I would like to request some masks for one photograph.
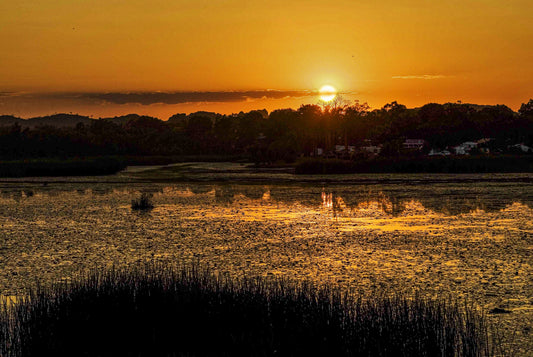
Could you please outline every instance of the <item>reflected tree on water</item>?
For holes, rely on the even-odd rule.
[[[192,193],[197,194],[205,194],[212,191],[213,190],[213,186],[211,185],[192,185],[187,187]]]
[[[220,204],[227,205],[232,204],[234,201],[234,197],[235,193],[232,187],[233,186],[219,186],[215,187],[215,198],[216,202]]]

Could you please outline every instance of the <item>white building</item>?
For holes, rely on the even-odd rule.
[[[478,143],[470,141],[469,141],[461,144],[452,148],[452,149],[456,155],[468,155],[472,149],[477,147]]]
[[[403,144],[403,147],[406,149],[411,149],[421,150],[423,147],[425,143],[425,140],[421,139],[406,139]]]
[[[338,153],[346,152],[346,146],[344,145],[335,145],[335,152]],[[355,146],[348,146],[348,152],[351,153],[355,152]]]
[[[381,153],[382,145],[377,145],[379,146],[373,145],[367,145],[369,146],[364,146],[360,148],[363,151],[365,151],[372,154],[379,155],[380,151]]]
[[[444,150],[440,151],[435,149],[431,149],[431,150],[428,155],[431,156],[447,156],[451,154],[451,152],[447,150]]]
[[[533,148],[532,148],[528,146],[523,144],[524,143],[518,143],[520,144],[516,144],[509,147],[511,148],[518,149],[525,153],[533,152]]]

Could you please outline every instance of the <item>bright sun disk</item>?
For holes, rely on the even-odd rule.
[[[336,97],[337,93],[337,91],[333,86],[329,85],[325,85],[321,87],[319,91],[321,100],[325,101],[323,102],[328,102],[332,100]]]

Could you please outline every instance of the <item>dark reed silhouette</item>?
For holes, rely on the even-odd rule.
[[[485,356],[490,354],[485,319],[472,307],[445,300],[432,300],[417,296],[376,296],[370,299],[355,298],[329,286],[316,287],[307,282],[293,282],[281,279],[248,278],[236,279],[224,274],[211,273],[195,265],[176,267],[150,264],[142,267],[138,266],[95,272],[72,282],[33,289],[27,298],[10,308],[4,305],[0,317],[0,352],[3,357],[28,356],[305,356]]]

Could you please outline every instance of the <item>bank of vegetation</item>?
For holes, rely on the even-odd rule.
[[[362,173],[486,173],[503,172],[510,173],[533,172],[533,157],[525,155],[521,156],[500,155],[498,156],[473,156],[455,157],[411,157],[383,158],[377,157],[358,160],[327,159],[317,158],[309,158],[298,161],[295,165],[295,173],[300,174],[339,174]]]
[[[112,118],[93,119],[76,115],[61,114],[28,120],[7,116],[0,116],[0,161],[36,159],[112,156],[124,157],[130,163],[155,164],[186,161],[223,161],[245,159],[260,165],[273,165],[280,162],[294,163],[300,157],[315,157],[320,153],[327,157],[338,156],[340,147],[344,148],[343,157],[355,162],[358,167],[362,167],[361,158],[368,159],[379,151],[379,159],[372,164],[383,165],[381,171],[400,170],[420,166],[425,171],[429,171],[433,161],[422,163],[418,157],[432,152],[439,153],[465,143],[483,143],[474,150],[476,155],[505,156],[505,155],[533,157],[533,100],[529,100],[516,112],[503,105],[486,106],[460,103],[427,104],[419,108],[409,109],[395,101],[373,111],[368,105],[356,103],[351,106],[341,101],[322,105],[303,105],[298,110],[288,109],[275,110],[270,113],[264,110],[228,115],[206,112],[174,115],[165,121],[149,116],[130,115]],[[403,163],[389,164],[391,160],[400,157],[408,158],[414,164],[408,165]],[[408,139],[425,143],[415,150],[404,144]],[[500,165],[487,164],[480,165],[481,170],[491,167],[498,169]],[[475,164],[479,161],[459,161],[454,165]],[[475,165],[463,170],[469,172],[477,170]],[[448,170],[436,167],[437,172]]]
[[[113,174],[118,172],[126,167],[126,163],[124,159],[113,157],[93,157],[91,158],[47,158],[31,159],[0,161],[0,177],[20,177],[43,176],[77,176],[106,175]]]
[[[0,314],[0,354],[5,357],[25,356],[322,356],[485,356],[490,354],[485,317],[473,308],[446,300],[432,300],[417,296],[375,296],[370,299],[355,298],[329,286],[315,287],[311,284],[258,278],[235,279],[227,275],[217,275],[195,265],[178,267],[151,265],[95,272],[72,282],[32,290],[27,298],[10,307],[4,306]]]

